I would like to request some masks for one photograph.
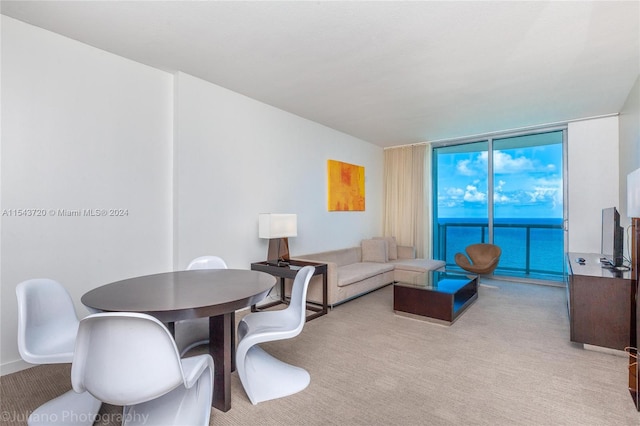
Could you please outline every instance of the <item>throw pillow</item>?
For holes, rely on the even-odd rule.
[[[394,260],[398,259],[398,255],[397,244],[395,237],[391,236],[393,237],[376,237],[373,239],[382,239],[386,241],[387,241],[388,257],[389,260]]]
[[[380,239],[371,239],[367,240],[362,240],[361,244],[362,252],[362,262],[372,262],[385,263],[388,261],[387,248],[387,241]]]

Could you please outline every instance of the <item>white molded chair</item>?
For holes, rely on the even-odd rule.
[[[18,307],[18,347],[20,355],[26,362],[34,364],[47,364],[72,363],[79,322],[72,299],[66,289],[59,282],[49,279],[31,279],[20,283],[16,288]],[[29,426],[58,424],[71,425],[92,425],[102,403],[86,392],[79,394],[72,390],[38,407],[29,417],[28,422]],[[70,415],[64,417],[59,414],[64,412]]]
[[[174,341],[168,329],[154,317],[138,313],[115,312],[93,314],[83,319],[80,323],[71,374],[72,385],[76,392],[88,392],[101,401],[111,404],[123,406],[123,425],[172,425],[209,426],[213,388],[213,359],[207,354],[181,359]]]
[[[307,387],[310,382],[310,374],[302,368],[290,365],[275,358],[258,346],[259,343],[292,338],[301,333],[306,320],[306,296],[309,283],[316,268],[310,266],[306,266],[299,270],[294,280],[289,307],[283,310],[259,312],[247,314],[240,322],[238,326],[238,341],[236,356],[236,367],[243,387],[252,404],[287,396],[301,391]]]
[[[192,260],[187,267],[187,270],[215,269],[226,269],[227,265],[225,261],[221,258],[217,256],[202,256]]]
[[[175,340],[182,357],[189,351],[197,346],[204,345],[209,343],[209,318],[199,318],[197,319],[179,321],[175,323]],[[227,265],[223,259],[217,256],[202,256],[192,260],[187,267],[187,270],[218,269],[227,269]]]

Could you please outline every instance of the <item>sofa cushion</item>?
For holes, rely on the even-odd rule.
[[[360,262],[338,267],[338,286],[340,287],[355,283],[380,274],[393,270],[394,266],[390,264],[374,263],[370,263]]]
[[[388,260],[394,260],[398,259],[398,246],[395,237],[374,237],[374,239],[381,239],[387,241],[387,246]]]
[[[362,250],[362,262],[376,262],[385,263],[388,261],[387,250],[387,244],[386,240],[380,239],[370,239],[366,240],[362,240],[361,244]]]
[[[429,270],[435,270],[445,266],[445,262],[441,260],[427,259],[422,259],[420,258],[416,259],[400,259],[389,262],[397,269],[418,272],[423,272]]]

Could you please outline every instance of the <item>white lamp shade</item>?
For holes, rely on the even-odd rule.
[[[266,214],[259,214],[259,238],[264,238],[268,239],[279,238],[293,237],[297,236],[297,214],[278,214],[268,213]]]
[[[627,216],[631,218],[640,218],[640,168],[632,172],[627,175]]]

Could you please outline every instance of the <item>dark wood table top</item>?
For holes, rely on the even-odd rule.
[[[179,271],[156,274],[125,279],[93,289],[82,296],[81,301],[86,306],[103,311],[115,311],[140,312],[152,315],[162,321],[168,322],[201,317],[208,317],[225,314],[251,305],[263,300],[276,281],[275,277],[263,272],[234,269],[213,269],[209,270]]]

